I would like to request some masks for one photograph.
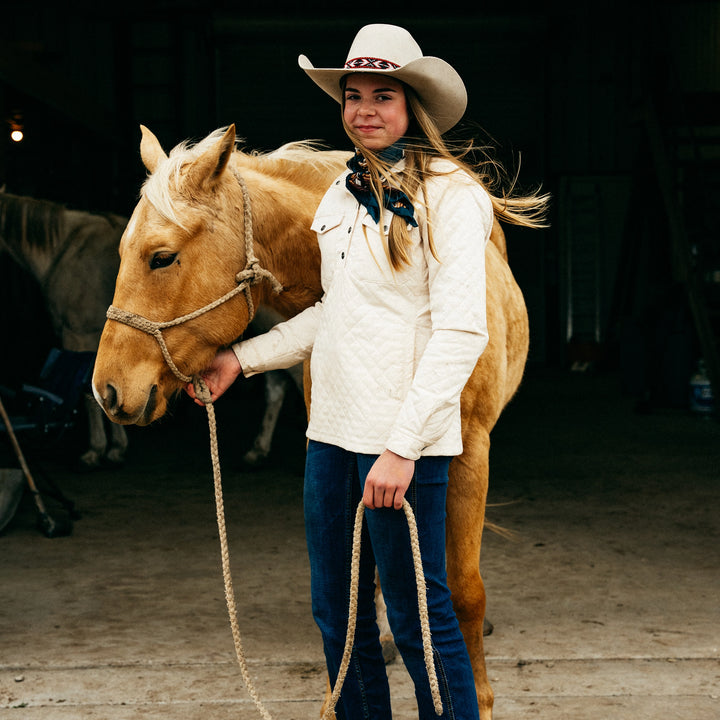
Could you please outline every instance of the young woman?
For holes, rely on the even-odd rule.
[[[391,25],[368,25],[357,33],[343,68],[317,69],[302,55],[299,66],[325,91],[341,103],[343,125],[356,150],[348,171],[330,187],[317,210],[313,225],[321,248],[323,297],[317,304],[269,332],[220,352],[204,377],[215,399],[242,373],[247,376],[311,359],[312,390],[304,496],[307,541],[311,568],[313,614],[321,631],[330,679],[334,683],[342,657],[347,625],[352,533],[355,511],[361,498],[367,509],[362,546],[358,617],[353,656],[336,711],[338,719],[391,718],[389,688],[375,620],[374,580],[377,567],[396,645],[415,684],[420,719],[435,717],[424,660],[409,534],[402,503],[406,498],[414,510],[419,532],[435,661],[445,717],[466,720],[478,718],[477,698],[469,659],[451,602],[445,571],[445,501],[450,459],[461,452],[460,394],[488,341],[485,311],[485,251],[495,214],[511,223],[537,225],[547,200],[534,195],[516,198],[492,196],[482,167],[477,171],[449,150],[441,136],[461,119],[466,107],[466,88],[456,71],[442,59],[425,56],[407,30]]]

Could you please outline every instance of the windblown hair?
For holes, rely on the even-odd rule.
[[[349,138],[362,152],[367,162],[374,194],[382,208],[382,179],[403,191],[414,205],[422,204],[427,213],[428,241],[431,252],[437,259],[432,236],[431,210],[424,201],[426,180],[448,172],[433,169],[432,162],[436,157],[446,160],[476,180],[489,194],[496,219],[510,224],[533,228],[547,227],[545,222],[550,196],[537,190],[528,194],[516,194],[517,176],[510,178],[501,164],[491,156],[490,148],[478,148],[473,140],[452,144],[445,141],[414,90],[403,82],[410,119],[405,148],[405,167],[403,173],[393,173],[389,164],[376,153],[362,145],[361,141],[344,120],[344,91],[341,103],[344,129]],[[409,264],[410,231],[406,222],[394,214],[387,235],[386,249],[392,266],[396,271]]]

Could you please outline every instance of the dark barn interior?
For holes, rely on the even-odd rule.
[[[637,720],[661,715],[706,720],[720,716],[720,650],[720,436],[716,407],[720,377],[720,2],[713,1],[505,3],[374,11],[315,3],[128,0],[118,5],[76,1],[5,8],[0,23],[0,185],[8,193],[61,203],[68,208],[130,216],[146,173],[139,157],[140,123],[152,129],[166,150],[234,122],[244,148],[265,151],[302,138],[347,150],[336,107],[296,66],[302,52],[318,67],[338,64],[359,26],[375,21],[404,25],[426,53],[449,60],[467,83],[470,105],[457,133],[495,144],[497,155],[525,189],[540,185],[553,196],[550,226],[544,231],[506,228],[510,263],[527,302],[532,339],[525,381],[494,433],[490,498],[492,518],[512,532],[514,541],[487,532],[482,560],[494,630],[486,645],[496,696],[496,719],[610,717]],[[181,397],[173,416],[156,427],[131,429],[126,466],[79,474],[72,464],[84,439],[83,419],[51,450],[30,442],[28,452],[77,504],[81,513],[69,538],[46,540],[33,525],[35,506],[27,494],[0,539],[0,718],[79,719],[255,717],[233,663],[218,569],[204,416]],[[303,549],[301,497],[304,411],[299,396],[285,399],[270,464],[248,476],[239,459],[253,437],[264,404],[261,380],[251,379],[218,410],[237,558],[255,557],[238,592],[257,672],[278,717],[315,718],[324,689],[321,652],[312,624]],[[38,281],[0,246],[0,385],[12,388],[36,378],[50,349],[59,345]],[[398,718],[413,718],[412,691],[396,666]],[[16,467],[13,449],[0,443],[0,466]],[[705,405],[692,399],[702,366]],[[274,584],[270,600],[248,595]]]
[[[685,403],[688,379],[701,356],[716,373],[716,318],[720,257],[713,231],[718,221],[718,113],[717,4],[710,2],[657,3],[651,13],[639,4],[557,2],[542,4],[515,2],[502,11],[488,7],[460,13],[417,12],[410,27],[424,42],[423,52],[450,58],[466,81],[470,100],[463,131],[497,144],[499,157],[526,188],[540,184],[554,196],[552,223],[547,232],[508,231],[513,267],[528,301],[532,331],[530,364],[563,368],[588,361],[617,371],[630,390],[664,406]],[[199,139],[218,127],[234,123],[249,149],[269,150],[291,140],[314,138],[332,147],[346,148],[332,99],[317,96],[295,63],[302,51],[319,66],[345,57],[347,43],[362,22],[354,12],[329,12],[277,2],[269,12],[256,3],[237,11],[231,3],[125,3],[117,10],[80,2],[69,8],[57,3],[14,9],[1,25],[0,92],[4,121],[0,157],[0,181],[10,193],[55,201],[83,210],[130,214],[145,172],[139,160],[139,124],[148,125],[167,150],[185,139]],[[3,335],[22,339],[33,363],[48,341],[32,283],[25,283],[11,258],[2,256],[3,304]],[[28,357],[21,351],[1,357],[7,372],[27,367]],[[8,137],[14,123],[24,127],[25,139],[17,144]],[[381,14],[380,20],[399,22],[392,14]]]

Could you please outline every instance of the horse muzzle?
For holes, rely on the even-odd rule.
[[[98,381],[93,377],[92,389],[95,399],[112,422],[122,425],[129,425],[133,424],[141,426],[149,425],[164,414],[167,402],[159,392],[157,383],[149,385],[145,391],[134,392],[132,402],[121,389],[110,381]]]

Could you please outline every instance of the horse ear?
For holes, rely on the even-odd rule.
[[[220,140],[196,159],[189,170],[188,177],[193,179],[199,185],[209,182],[214,183],[220,176],[224,170],[235,148],[236,140],[234,123],[227,128]]]
[[[142,135],[140,146],[140,151],[142,160],[148,171],[153,172],[161,161],[166,159],[167,157],[155,135],[146,127],[142,125],[140,127]]]

